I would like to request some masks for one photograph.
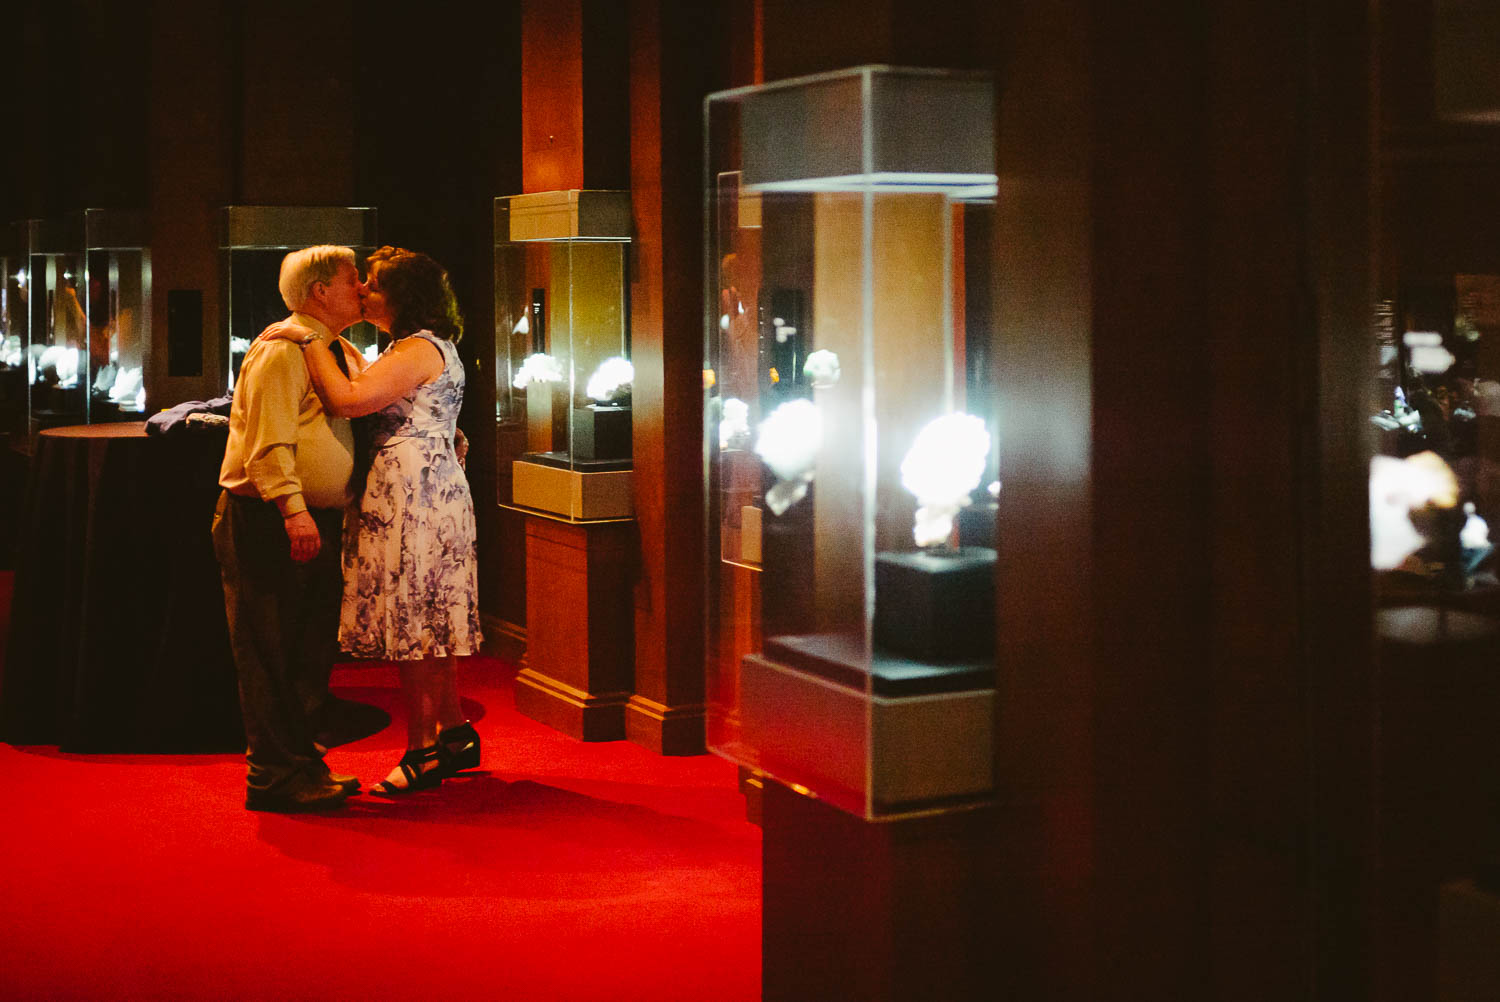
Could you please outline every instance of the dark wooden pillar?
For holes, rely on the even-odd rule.
[[[702,298],[702,98],[718,81],[714,56],[720,33],[717,12],[710,6],[678,0],[640,0],[630,6],[631,185],[636,227],[631,293],[632,355],[636,370],[633,429],[637,518],[640,526],[641,566],[636,591],[636,684],[627,714],[627,735],[632,741],[664,754],[694,754],[704,751],[702,416],[703,315]]]
[[[150,195],[152,236],[152,328],[153,382],[147,389],[149,399],[164,406],[191,399],[209,399],[222,393],[227,380],[214,346],[219,344],[221,301],[217,211],[236,196],[233,157],[237,132],[238,65],[235,58],[233,4],[214,2],[184,6],[159,0],[151,5]],[[168,308],[175,293],[201,297],[201,328],[195,343],[191,330],[173,330],[176,352],[169,350]]]
[[[986,874],[993,818],[983,812],[968,812],[893,823],[870,823],[767,779],[761,804],[767,836],[763,845],[763,998],[768,1002],[798,1002],[812,999],[907,1000],[941,1002],[1004,997],[993,993],[998,967],[1011,959],[988,942],[993,925],[981,920],[995,905]]]
[[[630,697],[632,672],[631,617],[628,598],[635,552],[635,527],[629,520],[597,524],[576,524],[540,515],[526,516],[527,603],[532,612],[524,666],[518,675],[515,697],[519,711],[583,741],[619,740],[625,736],[625,706]]]

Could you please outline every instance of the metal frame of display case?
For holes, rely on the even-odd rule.
[[[351,247],[359,259],[379,245],[377,238],[378,212],[372,207],[293,206],[229,206],[222,209],[220,223],[221,278],[223,284],[220,357],[231,390],[236,373],[234,343],[238,337],[247,343],[266,325],[287,315],[275,280],[282,256],[291,251],[326,243]],[[237,289],[234,268],[236,254],[264,252],[254,263],[261,273],[253,277],[254,290]],[[344,334],[367,356],[384,345],[372,325],[362,323]],[[251,264],[242,260],[242,269]]]
[[[988,272],[987,226],[996,192],[992,85],[982,74],[868,66],[711,94],[705,101],[705,229],[706,435],[709,554],[709,748],[726,758],[867,820],[885,820],[974,806],[992,795],[994,549],[983,530],[994,509],[983,489],[996,475],[994,406],[975,353],[988,357],[988,285],[965,276]],[[903,455],[926,457],[919,432],[930,420],[971,409],[991,446],[961,503],[978,513],[919,548],[912,525],[937,506],[903,492]]]

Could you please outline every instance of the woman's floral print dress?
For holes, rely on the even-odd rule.
[[[466,379],[455,345],[426,331],[415,333],[436,346],[446,360],[442,375],[373,416],[373,458],[364,493],[346,520],[343,553],[344,590],[339,635],[342,648],[357,656],[396,661],[478,653],[481,639],[477,600],[476,532],[471,493],[452,444]]]

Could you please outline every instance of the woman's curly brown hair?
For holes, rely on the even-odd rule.
[[[424,254],[390,246],[382,246],[367,257],[368,274],[376,276],[380,289],[386,296],[392,316],[392,336],[400,338],[424,329],[455,343],[462,338],[463,320],[446,271],[435,260]]]

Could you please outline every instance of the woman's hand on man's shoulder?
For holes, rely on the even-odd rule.
[[[302,343],[316,336],[314,331],[307,327],[297,323],[288,318],[271,324],[264,329],[259,336],[259,340],[286,340],[298,343]]]

